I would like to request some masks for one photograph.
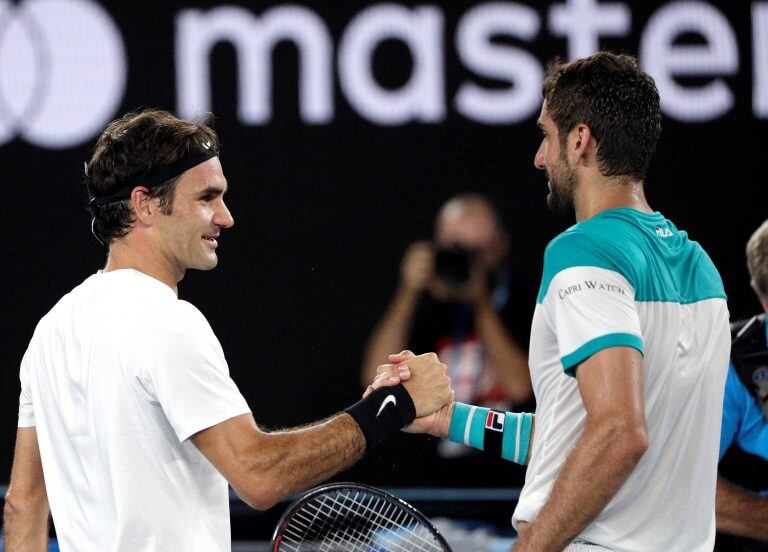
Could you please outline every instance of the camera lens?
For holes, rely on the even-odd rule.
[[[461,286],[469,280],[471,263],[476,253],[457,244],[453,244],[447,247],[442,247],[437,250],[435,261],[435,275],[446,284],[453,286]]]

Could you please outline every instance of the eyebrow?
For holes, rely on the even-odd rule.
[[[208,186],[203,190],[199,193],[199,197],[216,196],[225,194],[225,189],[223,187],[213,186]]]

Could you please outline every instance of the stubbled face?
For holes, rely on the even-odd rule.
[[[579,180],[576,172],[570,165],[567,159],[566,152],[562,149],[557,127],[552,119],[547,115],[546,100],[543,104],[537,124],[542,133],[542,141],[535,156],[534,163],[538,169],[545,171],[548,181],[549,192],[547,198],[547,203],[550,210],[567,214],[574,212],[574,193]]]
[[[168,264],[182,275],[186,269],[211,270],[218,264],[216,251],[220,229],[232,227],[234,221],[224,201],[227,185],[219,159],[215,157],[187,171],[177,183],[171,214],[160,217],[152,228],[160,251]]]

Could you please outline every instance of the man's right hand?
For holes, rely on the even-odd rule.
[[[412,423],[405,427],[403,431],[409,433],[420,433],[429,434],[441,438],[448,438],[451,420],[455,403],[452,401],[434,412],[425,416],[415,418]],[[377,375],[373,382],[368,386],[363,396],[365,397],[375,390],[381,388],[395,385],[406,382],[411,376],[410,368],[406,363],[380,365],[377,369]]]
[[[411,377],[402,384],[407,389],[415,405],[417,417],[429,415],[453,401],[454,393],[451,387],[451,382],[446,373],[447,367],[439,359],[435,353],[427,353],[416,357],[411,351],[404,351],[398,355],[390,355],[389,360],[395,363],[406,363],[410,368]]]
[[[433,275],[435,258],[433,248],[431,242],[427,241],[418,241],[411,244],[408,248],[403,258],[401,266],[401,289],[414,293],[418,293],[424,290],[430,281]]]

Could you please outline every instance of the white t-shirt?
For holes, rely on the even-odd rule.
[[[617,552],[712,552],[715,533],[715,492],[722,408],[730,347],[727,305],[720,276],[702,248],[658,213],[646,214],[630,209],[612,209],[574,226],[551,242],[545,254],[543,278],[532,325],[529,361],[537,406],[534,438],[525,484],[512,521],[532,521],[548,499],[557,476],[583,430],[586,414],[574,374],[578,364],[600,350],[614,346],[634,347],[643,353],[643,388],[649,447],[624,485],[579,538]]]
[[[132,269],[96,273],[68,294],[39,322],[21,365],[20,427],[36,427],[47,492],[62,552],[155,551],[214,552],[231,550],[227,482],[188,438],[197,432],[250,410],[229,374],[222,348],[202,314],[160,281]]]

